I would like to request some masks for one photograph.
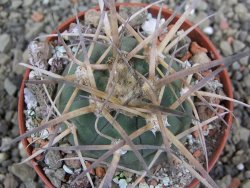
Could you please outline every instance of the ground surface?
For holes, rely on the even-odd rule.
[[[77,2],[77,0],[9,0],[0,0],[0,139],[0,144],[5,144],[18,135],[17,108],[18,89],[21,82],[24,69],[16,64],[28,61],[26,49],[28,42],[41,33],[50,33],[61,20],[73,15],[73,2]],[[199,20],[214,12],[219,12],[216,16],[200,26],[210,34],[209,36],[224,56],[243,50],[249,49],[250,39],[250,0],[203,0],[198,6],[192,20]],[[237,105],[234,112],[239,122],[240,127],[234,123],[233,130],[223,155],[212,172],[212,176],[218,181],[219,187],[229,187],[234,188],[240,186],[244,188],[250,187],[250,143],[249,139],[250,131],[250,110]],[[10,150],[5,152],[0,152],[0,187],[12,188],[19,187],[44,187],[41,183],[31,167],[25,164],[21,166],[14,165],[26,156],[20,146],[17,145]],[[234,87],[234,92],[235,98],[250,104],[250,58],[245,58],[233,65],[229,70]],[[77,11],[83,11],[95,5],[95,1],[84,1],[78,0]],[[174,7],[176,1],[170,0],[169,6]],[[54,16],[54,22],[51,18],[51,12]]]

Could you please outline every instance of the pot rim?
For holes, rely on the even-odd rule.
[[[225,120],[229,126],[225,129],[222,137],[215,151],[209,161],[208,167],[208,171],[210,171],[218,160],[224,148],[232,126],[232,119],[233,121],[232,113],[226,115]],[[26,132],[24,109],[24,92],[25,82],[28,78],[30,70],[28,68],[24,75],[22,83],[20,89],[19,93],[18,108],[18,123],[20,135]],[[213,53],[215,59],[222,59],[219,53],[213,44],[203,32],[199,28],[195,28],[190,34],[191,35],[193,34],[195,36],[190,36],[192,39],[192,41],[196,41],[199,43],[203,42],[201,45],[206,48]],[[223,83],[223,88],[225,92],[228,97],[233,98],[233,92],[232,85],[230,80],[229,75],[225,68],[219,75],[222,83]],[[42,180],[45,183],[46,187],[52,188],[54,187],[43,171],[38,165],[34,159],[30,162],[38,175]],[[67,29],[71,23],[76,23],[76,17],[71,17],[58,26],[58,30],[61,32]],[[143,3],[116,3],[118,10],[120,6],[131,7],[144,7],[148,5]],[[21,141],[29,157],[32,153],[32,148],[27,144],[29,144],[26,138]],[[172,14],[171,10],[164,7],[162,10],[163,17],[167,17]],[[149,12],[154,13],[158,12],[160,9],[160,7],[153,5],[149,10]],[[189,188],[193,188],[199,184],[199,180],[195,179],[188,186]],[[181,28],[188,28],[193,25],[190,21],[186,20],[185,21]],[[228,109],[232,112],[233,111],[233,102],[229,101],[226,101],[226,105]],[[77,15],[79,19],[83,19],[86,12],[81,12]],[[57,37],[48,37],[48,42],[53,40]],[[99,5],[91,9],[99,10]],[[175,21],[181,16],[179,15],[175,16]],[[56,34],[56,31],[53,31],[52,34]]]

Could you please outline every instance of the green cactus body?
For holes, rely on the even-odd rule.
[[[95,128],[96,114],[91,113],[71,119],[72,122],[77,126],[77,130],[79,142],[80,145],[107,145],[111,144],[109,140],[101,136],[96,132]],[[191,117],[182,117],[168,116],[168,122],[171,126],[168,127],[175,135],[189,128],[191,123],[192,110],[190,105],[185,101],[177,110],[184,112]],[[144,118],[136,116],[128,116],[120,112],[116,119],[127,133],[129,135],[140,128],[146,125],[146,121]],[[179,95],[182,85],[180,81],[173,81],[170,85],[166,86],[161,105],[167,107],[174,103],[176,100],[176,94],[179,98]],[[154,135],[151,131],[147,131],[140,136],[133,140],[134,145],[156,145],[158,146],[162,144],[162,138],[160,132],[158,132]],[[142,170],[142,167],[132,151],[128,151],[126,154],[122,155],[119,164],[132,169],[138,170]],[[119,140],[122,138],[109,122],[103,117],[101,117],[98,122],[98,129],[104,134]],[[72,111],[89,105],[89,99],[82,97],[90,95],[83,91],[79,91],[70,109]],[[106,87],[109,75],[107,71],[95,71],[94,75],[98,89],[104,91]],[[74,89],[72,86],[66,86],[63,91],[58,102],[59,109],[62,113]],[[91,63],[95,63],[108,47],[106,45],[97,43],[93,51],[90,61]],[[137,45],[135,38],[127,37],[121,41],[121,50],[129,52]],[[142,60],[133,58],[131,61],[133,61],[134,69],[143,74],[148,73],[148,65]],[[141,154],[147,163],[148,165],[153,157],[156,151],[154,150],[140,150]],[[105,151],[94,151],[90,152],[83,152],[84,157],[85,156],[96,158],[100,157]],[[111,51],[105,59],[104,59],[102,63],[107,63],[108,57],[112,56]],[[69,74],[74,74],[76,67],[74,64]],[[173,63],[173,68],[179,69],[177,65]],[[73,140],[70,136],[69,140],[73,145]],[[64,75],[69,71],[66,67]],[[79,55],[78,59],[83,59],[81,55]],[[114,117],[115,111],[111,112]],[[172,90],[169,88],[172,87]]]

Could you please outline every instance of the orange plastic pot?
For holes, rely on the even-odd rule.
[[[210,157],[209,162],[208,170],[210,171],[213,167],[218,159],[223,150],[227,140],[232,124],[232,114],[227,114],[224,119],[228,124],[230,126],[225,129],[219,141],[218,142],[218,146],[212,156]],[[214,59],[220,59],[221,57],[215,47],[212,43],[208,38],[208,37],[203,34],[200,29],[196,28],[188,35],[192,41],[195,41],[203,47],[204,47],[214,55]],[[28,78],[29,70],[27,69],[24,76],[20,90],[19,94],[18,111],[18,120],[19,124],[20,134],[26,133],[25,120],[25,116],[23,112],[24,110],[24,92],[25,82]],[[227,70],[225,70],[220,73],[220,79],[224,87],[224,91],[227,96],[231,98],[233,97],[233,92],[231,82]],[[46,186],[50,188],[54,187],[44,173],[41,167],[37,165],[36,160],[30,160],[36,172],[45,184]],[[76,22],[76,18],[72,17],[61,24],[58,28],[60,32],[62,32],[67,29],[68,29],[70,24]],[[143,7],[147,6],[146,4],[136,3],[121,3],[116,5],[119,10],[119,6],[136,7]],[[22,141],[27,153],[30,156],[32,152],[32,148],[28,144],[27,138]],[[155,17],[156,17],[160,8],[156,6],[152,6],[148,11]],[[173,12],[163,7],[162,13],[162,17],[167,18],[171,16]],[[192,26],[192,23],[186,20],[181,27],[182,29],[186,30]],[[199,183],[198,179],[194,179],[188,187],[192,188],[196,187]],[[233,111],[233,102],[227,101],[225,105],[230,111]],[[84,12],[80,12],[78,15],[79,20],[84,19]],[[178,20],[179,16],[178,14],[174,19],[172,23],[174,23]],[[54,37],[48,38],[49,41],[53,41],[53,39],[57,39]],[[93,9],[99,10],[99,8],[97,7]]]

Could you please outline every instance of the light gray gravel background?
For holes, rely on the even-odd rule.
[[[28,43],[36,36],[43,33],[49,33],[56,27],[51,18],[52,11],[57,26],[63,20],[73,15],[73,4],[74,0],[0,0],[0,144],[3,145],[18,135],[17,108],[18,89],[21,82],[24,69],[16,64],[28,61],[26,48]],[[201,0],[191,20],[197,21],[214,12],[219,12],[216,16],[200,26],[209,34],[209,36],[224,56],[232,54],[240,51],[249,49],[250,39],[250,0]],[[250,132],[250,110],[236,104],[234,112],[240,123],[239,127],[234,124],[231,136],[221,158],[212,172],[212,176],[217,180],[219,187],[226,188],[235,188],[239,187],[246,188],[250,187],[250,142],[249,138]],[[10,150],[5,152],[0,152],[0,187],[11,188],[21,187],[24,188],[43,187],[43,185],[35,174],[33,169],[27,164],[20,165],[16,165],[25,155],[20,144],[14,147]],[[234,87],[235,98],[244,102],[250,104],[250,58],[245,58],[234,64],[229,70]],[[77,11],[84,11],[96,4],[96,2],[91,0],[84,1],[78,0]],[[174,7],[178,1],[170,0],[168,3],[169,7]]]

